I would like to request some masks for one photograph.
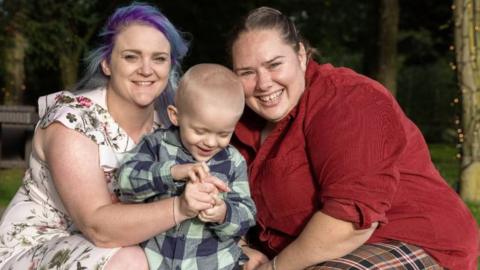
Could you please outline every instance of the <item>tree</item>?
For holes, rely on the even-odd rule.
[[[82,57],[87,49],[88,44],[107,15],[119,1],[85,1],[67,0],[63,1],[47,0],[36,0],[29,6],[31,7],[27,26],[28,36],[32,44],[32,53],[38,55],[50,55],[50,58],[41,58],[46,62],[41,65],[53,65],[57,66],[60,74],[63,89],[73,86],[77,80],[78,72]]]
[[[381,83],[395,95],[397,91],[397,39],[399,28],[399,0],[376,0],[371,2],[368,12],[369,16],[365,20],[371,33],[368,37],[365,38],[364,57],[363,65],[365,74],[377,80]]]
[[[6,0],[2,2],[2,18],[5,23],[4,28],[3,60],[5,76],[5,87],[3,93],[3,103],[9,105],[17,105],[22,103],[23,99],[23,93],[25,89],[25,69],[24,62],[27,46],[28,43],[23,31],[23,23],[27,14],[23,1]]]
[[[1,45],[3,53],[1,57],[2,68],[0,70],[5,74],[3,82],[4,86],[4,104],[20,104],[24,102],[23,97],[28,84],[36,91],[40,90],[38,79],[43,80],[40,74],[52,74],[55,79],[47,78],[51,81],[60,81],[60,86],[52,87],[65,89],[74,85],[77,79],[82,60],[95,33],[99,30],[99,26],[118,4],[126,1],[68,0],[63,1],[45,0],[5,0],[0,2],[1,27],[6,30],[0,34],[2,41]],[[25,66],[25,59],[29,59],[28,66]],[[32,78],[37,81],[30,82]]]
[[[395,95],[397,90],[396,83],[397,68],[396,64],[397,54],[397,38],[399,19],[399,5],[398,0],[380,0],[379,16],[378,19],[379,28],[377,43],[378,52],[376,69],[373,76]]]
[[[459,140],[462,144],[461,177],[461,196],[466,200],[480,202],[480,88],[480,0],[455,0],[453,5],[455,24],[455,36],[456,66],[459,85],[462,95],[463,115],[462,113],[463,130],[459,129]]]

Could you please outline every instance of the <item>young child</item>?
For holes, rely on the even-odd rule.
[[[236,124],[242,114],[244,106],[244,95],[242,85],[235,75],[227,68],[216,64],[199,64],[189,69],[180,81],[175,100],[175,106],[168,106],[168,114],[173,126],[168,129],[160,129],[144,138],[127,156],[124,165],[119,169],[120,200],[131,202],[142,202],[180,195],[185,191],[186,181],[191,181],[190,186],[201,193],[201,183],[211,177],[216,177],[228,184],[229,192],[221,193],[214,189],[211,208],[199,212],[196,218],[187,219],[177,225],[179,211],[178,200],[174,199],[172,208],[175,227],[142,243],[151,269],[241,269],[240,265],[247,259],[237,244],[239,240],[255,222],[256,209],[250,194],[245,161],[239,152],[229,143]]]

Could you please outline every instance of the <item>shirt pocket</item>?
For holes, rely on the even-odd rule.
[[[269,227],[291,235],[298,235],[301,231],[317,207],[316,196],[316,190],[308,160],[304,151],[301,149],[266,160],[264,168],[261,175],[261,189],[267,210],[271,219],[268,221]]]

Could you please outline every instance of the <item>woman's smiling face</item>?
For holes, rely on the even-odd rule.
[[[268,121],[273,122],[277,122],[284,118],[297,104],[304,91],[305,87],[306,53],[302,44],[298,52],[295,51],[291,45],[285,43],[277,31],[273,29],[271,30],[253,30],[241,33],[233,44],[232,50],[233,70],[240,78],[244,87],[246,103],[251,109]]]
[[[102,63],[102,68],[105,74],[110,76],[109,89],[113,94],[122,99],[141,107],[149,106],[163,91],[167,85],[171,68],[171,49],[170,44],[162,32],[151,26],[139,24],[134,24],[126,27],[116,38],[114,47],[111,56],[110,63],[105,60]]]

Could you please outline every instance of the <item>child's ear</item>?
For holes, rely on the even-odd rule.
[[[110,76],[111,75],[111,71],[109,65],[109,64],[105,59],[101,61],[101,67],[103,72],[106,76]]]
[[[170,105],[167,107],[167,111],[169,119],[172,123],[173,125],[178,126],[178,112],[176,107],[172,105]]]

